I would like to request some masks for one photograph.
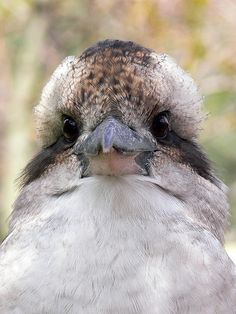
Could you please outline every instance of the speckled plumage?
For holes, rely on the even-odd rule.
[[[158,112],[171,109],[173,126],[180,135],[190,139],[196,137],[200,127],[200,123],[203,116],[201,111],[202,99],[192,79],[165,54],[157,54],[153,51],[131,43],[127,43],[122,46],[103,42],[97,49],[88,49],[79,57],[67,57],[55,72],[43,92],[40,103],[36,108],[36,122],[40,140],[43,146],[51,144],[59,134],[61,122],[61,112],[71,114],[77,111],[78,117],[83,121],[85,130],[93,128],[108,113],[112,111],[119,111],[125,122],[137,127],[146,126],[148,118]]]
[[[42,149],[26,168],[23,177],[23,186],[12,213],[9,235],[0,247],[0,313],[7,314],[78,314],[142,314],[227,314],[236,313],[236,269],[224,250],[223,243],[228,217],[228,208],[225,185],[214,176],[207,158],[197,143],[197,137],[203,115],[201,111],[202,99],[192,79],[166,55],[159,55],[132,42],[104,41],[88,49],[79,57],[68,57],[57,69],[43,91],[40,102],[35,111],[37,130]],[[160,112],[168,112],[170,127],[166,138],[155,137],[151,127],[155,118]],[[63,135],[63,119],[65,115],[74,118],[79,128],[78,138],[73,142],[66,141]]]

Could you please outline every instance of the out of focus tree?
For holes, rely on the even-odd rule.
[[[215,0],[174,0],[170,1],[162,0],[97,0],[77,1],[69,0],[65,1],[47,0],[1,0],[0,5],[0,57],[1,69],[0,92],[0,206],[0,237],[3,237],[7,230],[6,219],[10,212],[12,203],[17,193],[13,183],[23,167],[37,149],[35,143],[35,135],[32,124],[31,110],[39,98],[42,87],[60,61],[67,55],[78,54],[85,48],[97,41],[107,38],[117,38],[127,40],[132,40],[161,52],[165,52],[173,56],[183,67],[189,71],[198,83],[205,96],[206,109],[210,113],[205,130],[202,135],[202,141],[217,167],[221,169],[220,175],[230,187],[230,198],[232,209],[232,224],[236,225],[236,84],[236,61],[235,57],[236,45],[235,37],[236,21],[235,15],[236,9],[236,2],[232,0],[219,1]]]

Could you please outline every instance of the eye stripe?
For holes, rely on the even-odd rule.
[[[196,142],[189,140],[184,139],[178,136],[174,131],[170,131],[169,135],[167,139],[161,142],[162,145],[170,146],[178,149],[182,157],[182,162],[186,164],[189,164],[191,168],[201,176],[206,179],[218,186],[218,181],[214,174],[212,169],[211,164],[207,156],[201,148]]]
[[[57,142],[50,146],[41,150],[28,164],[23,171],[22,174],[19,179],[22,187],[26,186],[27,185],[35,180],[41,176],[48,168],[51,165],[55,162],[56,156],[69,148],[74,144],[72,143],[65,143],[64,137],[60,137]]]

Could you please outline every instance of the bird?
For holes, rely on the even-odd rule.
[[[228,223],[229,211],[226,186],[216,175],[206,154],[199,143],[199,136],[205,116],[203,112],[203,98],[195,82],[171,57],[130,41],[114,40],[109,39],[99,42],[88,48],[79,56],[69,56],[59,65],[44,88],[39,102],[34,109],[37,134],[40,145],[39,153],[28,163],[21,177],[22,185],[11,214],[8,234],[0,247],[0,314],[132,314],[137,313],[144,314],[236,314],[236,268],[224,249],[224,236]]]

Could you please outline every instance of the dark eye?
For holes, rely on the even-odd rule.
[[[79,131],[78,128],[77,123],[73,119],[69,117],[65,117],[63,121],[63,134],[65,138],[71,142],[75,141],[78,136]]]
[[[170,129],[169,122],[169,116],[168,112],[163,112],[154,117],[151,127],[151,131],[154,136],[159,139],[163,139],[167,137],[168,134]]]

